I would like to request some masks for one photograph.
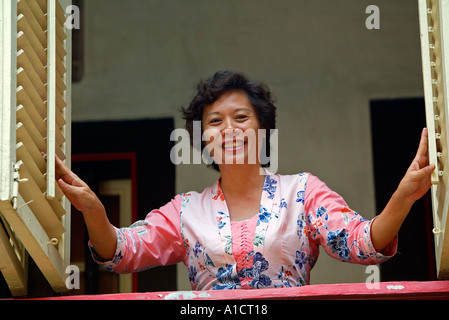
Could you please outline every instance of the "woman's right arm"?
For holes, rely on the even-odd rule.
[[[90,189],[88,185],[75,174],[56,156],[56,179],[62,191],[75,208],[83,213],[84,221],[85,221],[91,243],[98,255],[106,261],[111,260],[114,256],[117,245],[117,235],[115,229],[109,221],[106,214],[105,208],[94,192]]]

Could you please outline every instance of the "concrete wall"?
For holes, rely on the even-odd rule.
[[[279,173],[286,174],[308,171],[316,175],[344,197],[350,207],[369,219],[375,216],[375,207],[370,125],[369,104],[370,99],[414,97],[423,96],[420,51],[417,1],[403,0],[380,1],[352,0],[169,0],[114,0],[87,0],[85,4],[85,73],[82,82],[73,85],[73,121],[175,117],[175,127],[183,127],[178,107],[189,103],[196,83],[199,79],[208,77],[221,68],[242,71],[253,78],[265,81],[271,88],[277,98],[279,138]],[[367,276],[363,266],[351,265],[332,260],[323,252],[312,274],[312,283],[364,282]],[[179,165],[177,169],[176,191],[203,190],[217,179],[217,173],[203,165]],[[366,6],[376,4],[380,10],[380,30],[368,30],[365,26]],[[178,269],[184,281],[180,281],[179,289],[189,289],[187,277],[183,267]]]

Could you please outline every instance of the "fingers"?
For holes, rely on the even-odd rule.
[[[69,201],[79,210],[81,210],[81,209],[78,205],[77,200],[76,202],[77,194],[76,187],[74,187],[67,183],[62,179],[58,179],[57,182],[62,191]]]
[[[59,186],[67,198],[79,211],[84,212],[93,208],[97,208],[103,206],[95,194],[83,180],[82,180],[66,166],[62,160],[55,156],[55,165],[56,179]]]
[[[55,168],[56,178],[57,180],[62,179],[64,182],[74,186],[87,186],[76,174],[71,171],[59,157],[55,156]]]
[[[424,128],[422,132],[420,141],[418,149],[415,157],[414,162],[416,161],[419,167],[417,170],[426,166],[429,164],[428,149],[428,133],[427,128]]]
[[[58,180],[64,177],[67,181],[67,178],[73,175],[77,176],[65,165],[65,164],[56,154],[55,156],[55,168],[56,180]],[[44,156],[46,156],[47,155],[43,152],[40,153]]]
[[[431,175],[435,168],[435,164],[431,164],[419,170],[415,171],[414,178],[414,180],[418,181],[421,180],[426,179],[430,179],[430,175]]]
[[[81,193],[83,192],[83,188],[86,188],[87,185],[83,184],[81,184],[75,179],[72,181],[76,182],[71,184],[65,182],[62,178],[57,180],[58,183],[61,189],[67,197],[73,196],[77,196]]]
[[[67,183],[62,179],[58,179],[57,181],[61,189],[67,197],[69,194],[73,194],[75,190],[74,187]]]
[[[55,170],[57,175],[59,176],[63,176],[71,173],[71,171],[56,154],[55,157]]]
[[[57,181],[60,187],[64,194],[74,207],[78,210],[82,212],[86,210],[90,203],[90,199],[86,196],[86,192],[84,187],[78,187],[71,185],[67,183],[62,179],[57,180]]]
[[[427,128],[424,128],[422,132],[420,141],[418,149],[416,156],[416,158],[422,157],[426,157],[427,156],[428,148],[428,133]]]

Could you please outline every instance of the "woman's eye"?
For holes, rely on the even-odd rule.
[[[237,116],[237,119],[242,120],[242,119],[246,119],[248,117],[245,115],[241,115]]]
[[[213,119],[209,122],[212,123],[217,123],[221,120],[217,119]]]

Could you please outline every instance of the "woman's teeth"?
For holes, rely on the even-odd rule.
[[[232,148],[235,149],[241,147],[243,145],[243,141],[235,141],[233,142],[229,142],[224,144],[223,147],[223,148],[228,149]]]

